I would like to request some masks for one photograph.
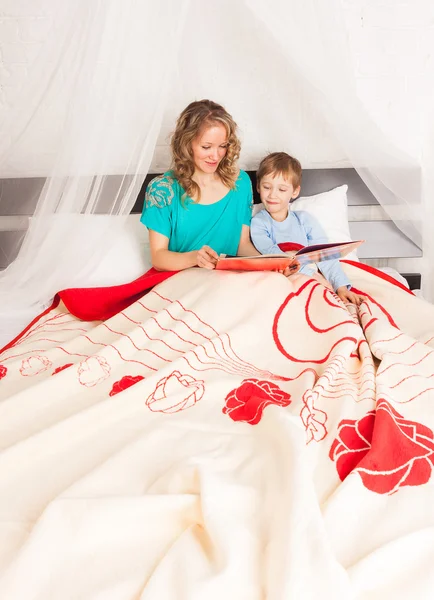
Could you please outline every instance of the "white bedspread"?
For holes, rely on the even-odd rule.
[[[189,270],[171,278],[107,322],[80,322],[59,305],[34,325],[17,344],[0,355],[0,598],[7,600],[226,600],[341,599],[386,600],[431,598],[434,590],[434,307],[368,272],[345,266],[355,286],[368,295],[359,311],[346,309],[336,296],[315,282],[301,278],[297,285],[274,273],[232,273]]]

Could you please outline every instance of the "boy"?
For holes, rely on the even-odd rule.
[[[282,151],[267,155],[261,162],[257,172],[257,188],[262,202],[265,208],[253,217],[251,223],[251,238],[256,249],[263,254],[270,254],[283,253],[277,244],[285,242],[293,242],[306,246],[328,242],[320,225],[311,215],[304,211],[289,211],[289,203],[299,195],[302,170],[300,162]],[[328,260],[318,264],[320,271],[330,283],[337,294],[343,302],[359,305],[362,298],[350,290],[351,284],[348,278],[343,271],[338,260]],[[305,265],[299,272],[319,279],[311,265]]]

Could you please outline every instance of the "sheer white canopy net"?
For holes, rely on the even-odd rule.
[[[167,141],[178,114],[190,101],[207,97],[223,104],[239,124],[243,141],[242,167],[256,168],[258,159],[268,150],[287,150],[299,158],[304,166],[326,167],[331,153],[341,158],[341,166],[353,166],[399,228],[424,251],[425,268],[423,275],[425,297],[434,300],[434,287],[429,268],[433,258],[433,179],[429,167],[433,157],[433,128],[427,124],[427,138],[422,156],[409,156],[370,118],[357,91],[352,56],[340,0],[306,0],[302,2],[283,0],[222,1],[211,4],[195,0],[108,0],[103,1],[67,0],[51,4],[53,24],[24,85],[18,90],[0,124],[0,177],[47,177],[17,259],[0,276],[0,313],[32,307],[37,313],[59,289],[87,284],[89,273],[110,249],[135,201],[148,170],[165,170],[170,164]],[[328,132],[327,158],[320,144],[313,156],[306,141],[318,128]],[[300,119],[300,101],[306,118]]]

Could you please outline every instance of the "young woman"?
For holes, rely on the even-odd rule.
[[[252,190],[249,176],[237,167],[240,148],[236,123],[223,107],[209,100],[201,100],[188,105],[180,115],[171,142],[173,168],[151,181],[147,188],[141,221],[148,227],[153,267],[159,270],[181,270],[195,266],[214,270],[219,253],[242,256],[259,254],[250,241],[250,228],[252,201]]]

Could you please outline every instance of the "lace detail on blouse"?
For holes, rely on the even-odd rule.
[[[173,187],[175,182],[172,177],[166,175],[162,175],[153,179],[148,186],[145,196],[145,205],[147,209],[153,206],[160,208],[170,205],[174,197],[174,191]]]

